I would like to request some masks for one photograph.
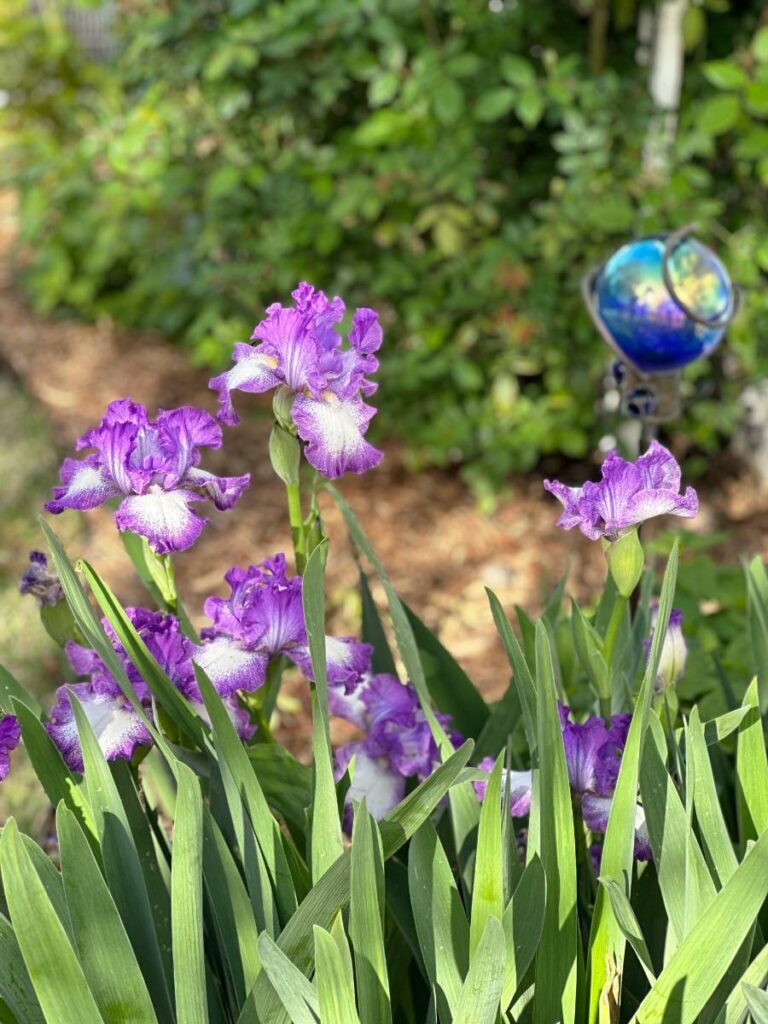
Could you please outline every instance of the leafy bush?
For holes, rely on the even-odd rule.
[[[2,117],[10,138],[9,175],[21,190],[22,276],[38,309],[94,317],[105,311],[126,323],[153,326],[189,345],[197,361],[220,366],[234,341],[245,339],[264,300],[306,276],[384,309],[392,353],[382,380],[382,429],[406,438],[412,464],[461,464],[477,486],[501,481],[511,469],[531,468],[544,453],[584,456],[601,428],[592,409],[607,356],[580,304],[579,277],[630,235],[695,221],[748,289],[746,306],[725,354],[690,374],[687,430],[694,446],[711,451],[733,430],[738,390],[766,368],[756,340],[766,329],[763,269],[768,263],[768,231],[763,210],[766,52],[764,32],[751,40],[761,5],[743,5],[732,15],[692,7],[687,29],[690,46],[680,133],[671,180],[660,185],[642,177],[641,150],[650,112],[644,70],[635,63],[636,31],[617,10],[607,68],[591,75],[584,68],[590,28],[578,5],[506,5],[500,12],[469,0],[433,6],[398,1],[381,8],[351,0],[276,4],[245,0],[228,5],[199,0],[179,6],[138,3],[127,9],[123,52],[113,68],[87,65],[66,36],[13,2],[1,16],[3,81],[11,100]]]
[[[253,390],[242,363],[275,393],[271,461],[286,488],[298,575],[289,577],[283,556],[226,574],[232,595],[205,601],[210,626],[197,634],[175,587],[171,553],[192,546],[204,524],[191,509],[207,498],[226,514],[249,480],[215,476],[200,467],[200,448],[220,445],[221,429],[205,411],[185,407],[156,416],[126,399],[111,404],[101,425],[80,440],[93,453],[66,461],[48,510],[56,514],[119,499],[115,520],[153,609],[125,609],[91,565],[71,562],[49,524],[42,524],[54,566],[36,552],[22,588],[38,598],[47,628],[65,647],[79,682],[62,687],[48,712],[5,670],[0,679],[0,778],[20,737],[56,812],[56,865],[11,819],[0,833],[0,874],[5,905],[0,915],[0,1012],[11,1024],[127,1024],[131,1022],[354,1024],[452,1024],[742,1021],[749,1011],[761,1020],[768,953],[759,919],[768,899],[768,768],[762,718],[768,706],[768,576],[758,559],[747,568],[748,674],[719,675],[724,705],[703,718],[704,703],[683,693],[689,666],[680,615],[673,608],[678,577],[678,543],[671,546],[659,595],[638,531],[644,521],[662,513],[695,516],[699,502],[668,450],[656,444],[634,464],[609,454],[601,482],[575,489],[544,482],[565,507],[560,523],[603,543],[608,573],[593,615],[566,601],[566,579],[556,587],[539,622],[518,611],[519,638],[494,594],[490,606],[513,678],[502,700],[489,706],[440,642],[400,600],[353,511],[330,483],[362,452],[372,466],[378,454],[347,433],[342,462],[303,476],[302,455],[315,467],[338,448],[338,418],[369,394],[377,341],[372,310],[358,311],[347,348],[332,328],[343,312],[303,285],[292,308],[270,308],[258,347],[242,354],[233,374],[217,381],[224,421],[233,418],[227,387]],[[318,489],[338,504],[357,555],[384,587],[387,613],[373,602],[366,572],[361,571],[362,639],[326,637],[323,577],[328,547],[318,509]],[[312,765],[301,765],[274,739],[269,723],[289,663],[306,673],[312,709]],[[329,716],[355,724],[359,737],[331,751]],[[704,568],[699,554],[680,574],[690,597]],[[306,438],[310,403],[322,404],[325,430]],[[696,606],[686,605],[688,637],[707,631]],[[392,635],[408,682],[398,679]]]

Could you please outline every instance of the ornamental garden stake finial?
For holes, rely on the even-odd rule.
[[[642,422],[644,428],[652,430],[656,424],[676,418],[680,412],[680,383],[683,367],[712,353],[721,341],[739,306],[739,293],[717,255],[693,236],[691,224],[671,233],[652,235],[628,242],[583,278],[582,289],[585,303],[601,335],[618,354],[613,370],[622,398],[622,413]]]

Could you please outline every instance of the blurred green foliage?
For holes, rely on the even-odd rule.
[[[156,327],[187,345],[197,362],[225,366],[233,343],[248,337],[265,304],[285,296],[300,278],[382,310],[388,332],[376,429],[405,438],[412,466],[458,464],[477,488],[494,487],[512,470],[527,469],[548,452],[582,457],[604,429],[594,405],[607,356],[579,300],[580,275],[629,236],[695,221],[701,236],[716,246],[747,295],[727,349],[688,377],[687,437],[699,452],[717,449],[733,428],[743,383],[768,368],[756,342],[768,324],[768,292],[761,286],[768,267],[768,28],[760,28],[761,3],[692,2],[685,19],[687,54],[680,128],[669,181],[655,182],[642,175],[642,146],[650,114],[646,66],[638,62],[637,13],[631,0],[539,4],[478,0],[290,0],[191,0],[175,5],[136,0],[125,6],[119,58],[106,67],[84,60],[49,1],[34,16],[23,0],[9,0],[0,16],[0,79],[10,98],[2,114],[5,176],[21,194],[20,273],[38,310],[92,317],[105,312],[126,323]]]

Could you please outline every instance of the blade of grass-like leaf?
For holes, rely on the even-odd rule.
[[[519,727],[522,713],[522,707],[518,691],[514,683],[510,683],[500,700],[491,707],[490,714],[476,742],[475,754],[478,761],[487,756],[492,756],[506,746],[507,740]]]
[[[332,936],[316,925],[314,929],[316,969],[316,981],[320,1011],[321,1024],[361,1024],[355,1009],[354,992],[350,987],[341,954]]]
[[[489,918],[494,917],[501,922],[504,908],[504,889],[502,843],[502,823],[501,784],[504,753],[500,753],[489,778],[486,793],[481,808],[473,884],[470,923],[470,963],[484,935]]]
[[[670,554],[663,581],[651,650],[630,726],[614,794],[603,849],[601,873],[609,877],[630,881],[633,870],[634,838],[639,771],[653,692],[676,585],[679,556],[676,542]],[[622,971],[626,940],[617,922],[604,889],[599,887],[593,914],[589,945],[588,962],[589,985],[588,998],[588,1021],[592,1024],[597,1019],[600,997],[608,978],[609,964],[616,964]]]
[[[264,970],[274,990],[293,1024],[317,1024],[319,1012],[319,1005],[317,992],[314,986],[294,965],[267,933],[263,933],[259,938],[259,952]]]
[[[408,881],[414,921],[426,974],[436,995],[437,1010],[441,1021],[451,1021],[456,1011],[468,965],[469,927],[450,865],[434,827],[430,821],[426,821],[414,836],[409,847],[408,866]]]
[[[495,594],[486,588],[495,624],[505,650],[513,675],[513,680],[518,692],[525,720],[527,734],[533,757],[537,740],[537,700],[535,683],[524,654],[500,603]]]
[[[736,764],[737,802],[739,814],[740,838],[743,847],[747,840],[761,834],[768,826],[768,767],[762,721],[759,714],[757,680],[752,680],[742,703],[753,710],[742,722],[738,730]]]
[[[339,914],[334,919],[330,931],[331,936],[334,940],[339,951],[347,983],[348,990],[354,995],[354,970],[351,951],[345,930],[343,915]]]
[[[622,886],[614,879],[600,875],[599,882],[606,889],[616,921],[636,954],[649,982],[653,984],[656,979],[655,971],[649,951],[638,920]]]
[[[310,891],[281,934],[278,945],[300,970],[308,972],[313,960],[313,928],[315,924],[329,928],[338,912],[345,906],[349,897],[350,862],[349,853],[345,852]],[[471,756],[472,744],[469,740],[438,768],[379,823],[384,859],[391,857],[402,847],[434,810],[453,784]],[[279,1013],[279,1003],[267,980],[259,976],[238,1020],[238,1024],[254,1024],[261,1020],[268,1020],[270,1024],[282,1024],[288,1019]]]
[[[47,541],[55,568],[60,580],[69,607],[87,645],[96,651],[136,713],[142,720],[156,743],[173,767],[175,760],[165,739],[139,701],[113,646],[88,599],[72,565],[56,535],[44,520],[40,518],[40,524]]]
[[[13,713],[13,700],[27,708],[34,717],[40,719],[42,715],[42,707],[36,700],[15,678],[4,666],[0,664],[0,712]]]
[[[26,750],[38,779],[41,783],[52,805],[57,806],[62,799],[89,830],[91,837],[95,840],[96,830],[92,815],[72,773],[63,760],[58,749],[41,722],[28,706],[20,703],[14,697],[12,711],[18,718]]]
[[[82,561],[82,569],[91,590],[129,658],[167,714],[199,750],[207,750],[207,729],[201,717],[193,712],[181,694],[155,660],[111,590],[87,562]]]
[[[274,888],[281,920],[287,923],[296,909],[296,897],[292,877],[283,846],[283,839],[278,825],[271,812],[244,747],[219,696],[203,671],[196,667],[196,677],[211,723],[222,774],[230,777],[246,811],[267,866]],[[239,809],[231,805],[230,811],[234,820],[238,819]]]
[[[14,1021],[21,1021],[25,1024],[46,1024],[11,923],[0,913],[0,997],[7,1005],[12,1012]]]
[[[506,958],[501,999],[502,1011],[507,1011],[537,951],[544,925],[546,906],[546,879],[544,869],[538,856],[534,855],[523,871],[521,878],[505,910],[502,921],[506,946]]]
[[[647,827],[656,865],[659,884],[676,942],[680,943],[698,917],[713,900],[716,890],[701,850],[689,826],[687,815],[674,783],[662,759],[667,750],[663,729],[655,712],[651,711],[649,719],[651,734],[644,745],[640,776],[640,784]]]
[[[504,974],[505,947],[504,932],[500,921],[494,917],[490,917],[474,955],[471,959],[469,968],[458,1003],[454,1024],[493,1024],[497,1021]]]
[[[60,1024],[105,1024],[92,995],[69,939],[21,842],[15,821],[11,818],[0,837],[0,861],[3,885],[13,927],[30,978],[46,1020]]]
[[[704,852],[710,865],[715,882],[720,889],[738,867],[738,860],[722,813],[705,739],[705,731],[700,720],[698,706],[693,706],[688,723],[686,756],[687,772],[694,778],[694,805]]]
[[[748,620],[753,653],[754,664],[757,672],[760,710],[763,715],[768,709],[768,576],[760,557],[756,556],[745,568],[747,589]]]
[[[768,979],[768,945],[765,945],[758,953],[742,975],[738,983],[728,997],[724,1006],[716,1019],[716,1024],[743,1024],[748,1007],[744,995],[743,984],[763,987]]]
[[[362,611],[362,640],[373,646],[372,663],[372,672],[377,673],[383,673],[397,675],[395,663],[386,636],[382,622],[365,573],[358,561],[358,566]]]
[[[673,955],[633,1017],[637,1024],[665,1024],[668,1020],[680,1024],[693,1024],[729,967],[745,939],[754,927],[756,917],[768,893],[768,832],[766,830],[751,848],[738,868],[714,899],[705,914],[701,916]]]
[[[248,894],[234,858],[214,818],[208,810],[203,811],[203,875],[208,908],[215,925],[219,948],[226,963],[237,1006],[241,1007],[261,968],[257,947],[259,936]]]
[[[754,1024],[768,1024],[768,995],[765,991],[747,983],[743,983],[741,987]]]
[[[451,715],[454,727],[466,737],[477,738],[489,718],[489,709],[479,692],[466,673],[437,638],[405,602],[403,605],[413,632],[425,670],[426,682],[432,698],[441,711]]]
[[[383,853],[378,829],[374,820],[368,812],[363,801],[356,811],[351,847],[349,933],[354,956],[359,1011],[363,1024],[391,1024],[392,1018],[384,937],[384,884]]]
[[[105,1020],[117,1024],[157,1024],[157,1020],[145,982],[119,914],[87,839],[73,814],[61,802],[56,816],[63,882],[78,958],[95,1001]]]
[[[536,957],[536,998],[534,1012],[534,1024],[548,1024],[556,1019],[563,1024],[574,1024],[579,968],[577,954],[578,935],[576,866],[573,813],[560,720],[556,700],[549,634],[543,623],[537,623],[536,644],[536,692],[538,700],[538,735],[539,783],[536,794],[538,803],[540,856],[546,877],[546,910],[543,930]]]
[[[311,856],[312,878],[315,882],[344,851],[334,777],[328,718],[328,688],[326,672],[324,570],[327,553],[327,541],[323,541],[310,555],[303,574],[302,600],[314,680],[312,699],[313,741],[313,791],[311,841]]]
[[[163,959],[139,856],[135,846],[126,814],[113,778],[88,720],[76,696],[70,692],[70,699],[78,731],[85,769],[84,775],[88,799],[100,842],[108,886],[119,912],[150,992],[155,1010],[162,1021],[174,1019],[168,981],[163,969]]]
[[[419,698],[420,704],[436,742],[444,756],[448,756],[452,747],[442,727],[435,717],[418,648],[405,608],[398,597],[384,568],[367,539],[355,514],[337,490],[329,483],[324,486],[331,495],[341,512],[351,539],[372,565],[385,591],[397,645],[406,670]]]
[[[273,812],[283,819],[298,845],[304,842],[306,825],[306,810],[312,802],[311,769],[298,761],[283,747],[277,744],[265,744],[261,743],[247,747],[247,753],[268,803]]]
[[[203,808],[199,781],[192,771],[180,763],[177,767],[178,788],[174,828],[171,882],[171,910],[176,1008],[178,1024],[208,1024],[208,1007],[206,989],[203,925]]]

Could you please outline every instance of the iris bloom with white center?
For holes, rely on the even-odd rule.
[[[615,450],[608,454],[602,465],[602,479],[599,483],[587,482],[581,487],[570,487],[557,481],[545,480],[544,487],[558,498],[564,506],[564,510],[556,524],[568,530],[577,525],[586,537],[593,540],[603,538],[610,542],[649,519],[668,514],[685,517],[694,517],[698,510],[698,498],[695,490],[690,486],[681,494],[681,469],[674,456],[658,442],[653,441],[646,453],[633,462],[622,459]]]
[[[10,755],[20,742],[21,734],[20,726],[16,717],[12,715],[0,716],[0,781],[5,779],[10,769]]]
[[[607,827],[612,801],[631,718],[628,714],[614,715],[608,725],[599,716],[592,716],[583,723],[571,722],[569,708],[559,704],[560,720],[570,789],[580,808],[583,820],[591,832],[604,833]],[[529,813],[531,800],[531,772],[510,772],[510,813],[517,818]],[[640,860],[649,860],[651,853],[643,808],[638,804],[636,811],[635,834],[635,857]],[[472,783],[481,802],[487,790],[487,779]],[[494,758],[487,758],[477,766],[488,773],[494,766]]]
[[[118,684],[95,651],[69,642],[65,650],[75,673],[87,681],[60,687],[46,727],[68,766],[75,771],[83,771],[82,755],[70,694],[79,699],[106,760],[131,759],[138,748],[152,744],[152,737],[143,718],[124,696]],[[182,632],[178,620],[173,616],[140,608],[127,608],[126,613],[153,657],[171,681],[201,717],[207,720],[207,714],[195,679],[192,661],[195,646]],[[148,686],[105,621],[105,627],[124,670],[147,717],[151,719],[152,703]],[[247,712],[232,694],[222,698],[241,739],[250,738],[254,730]]]
[[[302,604],[302,580],[300,576],[287,577],[285,555],[281,553],[261,564],[243,569],[234,567],[224,576],[231,589],[229,598],[209,597],[205,604],[205,612],[214,624],[202,631],[203,642],[196,650],[193,658],[206,673],[221,695],[231,694],[238,690],[254,691],[263,685],[270,660],[281,655],[288,656],[311,680],[313,677]],[[327,670],[329,682],[345,685],[355,682],[370,663],[371,651],[370,645],[358,643],[353,637],[326,637]]]
[[[364,738],[340,746],[336,751],[336,777],[340,779],[354,758],[354,772],[346,800],[345,829],[350,827],[352,805],[365,797],[368,810],[378,820],[403,800],[407,778],[426,779],[440,762],[439,752],[414,688],[410,682],[403,683],[396,677],[387,673],[373,674],[368,670],[354,687],[333,686],[329,688],[329,708],[332,714],[350,721],[365,733]],[[463,738],[450,730],[450,717],[439,713],[435,716],[447,732],[454,746],[458,746]]]
[[[323,292],[303,282],[292,294],[295,306],[270,305],[265,319],[255,327],[252,338],[256,345],[238,343],[233,352],[234,367],[209,382],[219,396],[221,421],[230,425],[239,422],[230,394],[236,390],[257,394],[281,388],[292,399],[291,418],[300,438],[306,443],[305,453],[309,463],[330,480],[350,471],[361,473],[377,465],[383,454],[363,438],[376,411],[362,400],[375,392],[377,385],[366,376],[379,369],[376,354],[383,340],[377,312],[368,308],[358,308],[354,314],[347,347],[343,349],[341,335],[334,329],[344,315],[345,305],[338,296],[329,301]]]
[[[44,507],[56,515],[67,509],[90,510],[113,498],[122,498],[115,514],[116,525],[120,531],[130,531],[145,537],[157,555],[188,549],[194,544],[208,520],[192,512],[191,504],[208,499],[221,511],[232,508],[250,482],[250,476],[220,477],[199,468],[201,447],[219,448],[222,442],[221,427],[210,414],[201,409],[186,407],[160,412],[154,421],[150,420],[145,406],[123,398],[110,404],[100,425],[78,439],[77,450],[96,449],[82,460],[66,458],[60,470],[61,485],[54,488],[54,497]]]

